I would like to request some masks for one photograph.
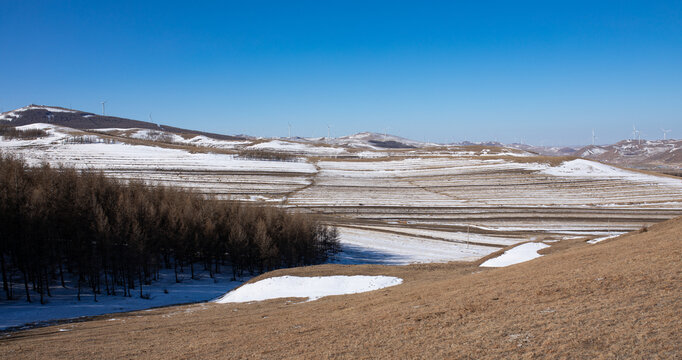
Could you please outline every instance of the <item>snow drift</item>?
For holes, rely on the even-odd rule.
[[[254,283],[247,284],[215,300],[216,303],[236,303],[266,300],[270,299],[295,297],[300,298],[308,298],[309,302],[325,296],[361,293],[380,289],[401,284],[403,280],[397,277],[381,276],[361,276],[335,276],[313,277],[282,276],[265,279]]]

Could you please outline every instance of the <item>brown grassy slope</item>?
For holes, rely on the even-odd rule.
[[[322,266],[278,271],[273,275],[378,274],[401,276],[406,280],[402,285],[369,293],[324,298],[313,302],[297,303],[281,299],[251,304],[210,304],[168,308],[113,316],[117,321],[98,320],[61,326],[73,330],[59,333],[59,327],[49,327],[14,334],[0,341],[0,358],[321,358],[678,358],[682,356],[680,337],[682,330],[682,217],[652,226],[647,232],[630,234],[595,245],[574,242],[572,246],[526,263],[499,269],[483,270],[472,264],[440,264],[399,267],[365,266]]]

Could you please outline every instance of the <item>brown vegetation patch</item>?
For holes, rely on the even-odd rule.
[[[32,129],[20,130],[15,127],[11,126],[0,126],[0,136],[6,139],[16,139],[29,140],[44,137],[48,135],[48,133],[41,129]]]
[[[294,161],[298,159],[298,157],[294,155],[281,152],[272,151],[264,150],[249,150],[245,149],[243,150],[239,150],[238,153],[240,158],[256,160],[279,161]]]

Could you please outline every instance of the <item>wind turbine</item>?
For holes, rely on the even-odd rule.
[[[331,126],[328,124],[327,123],[328,130],[328,134],[327,139],[330,140],[331,138],[330,134],[330,130]]]
[[[291,124],[289,121],[288,126],[288,139],[291,139]]]
[[[667,133],[671,132],[671,129],[665,130],[667,129],[662,129],[661,127],[661,131],[663,132],[663,140],[666,140],[666,137]]]
[[[592,131],[592,146],[596,145],[595,144],[595,141],[597,138],[595,134],[595,130],[593,128]]]
[[[641,135],[640,131],[636,129],[634,122],[633,124],[633,141],[639,141],[637,142],[641,144]]]
[[[105,116],[105,105],[107,101],[103,101],[101,102],[102,108],[102,115]]]

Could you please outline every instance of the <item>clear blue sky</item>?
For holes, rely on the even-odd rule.
[[[506,142],[524,139],[533,144],[587,144],[595,127],[600,142],[610,142],[629,137],[634,122],[647,138],[661,138],[660,128],[673,128],[672,137],[682,137],[682,1],[442,1],[214,1],[27,1],[0,0],[0,107],[5,111],[32,103],[66,106],[93,112],[101,111],[100,101],[107,100],[108,114],[146,120],[151,112],[154,122],[228,134],[241,133],[262,136],[286,136],[289,121],[296,136],[326,136],[326,124],[331,124],[333,137],[364,131],[388,132],[415,139],[441,142],[496,139]]]

